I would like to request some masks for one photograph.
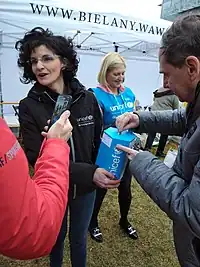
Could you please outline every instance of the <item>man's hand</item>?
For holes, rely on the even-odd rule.
[[[117,145],[116,147],[117,149],[122,151],[126,153],[127,153],[127,158],[128,156],[129,160],[133,160],[135,156],[139,153],[139,151],[126,147],[121,145]]]
[[[108,189],[117,188],[119,186],[120,182],[120,180],[114,180],[114,175],[102,168],[97,168],[95,172],[93,177],[93,181],[97,186],[101,188]]]
[[[131,112],[127,112],[123,114],[116,118],[116,127],[117,127],[119,132],[121,132],[128,129],[137,128],[139,125],[139,117],[138,115]]]

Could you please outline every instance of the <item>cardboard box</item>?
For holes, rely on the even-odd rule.
[[[128,160],[125,152],[119,151],[116,147],[118,144],[130,147],[134,146],[134,143],[138,142],[138,137],[131,131],[125,131],[119,134],[117,128],[110,127],[104,131],[99,149],[97,157],[96,164],[100,167],[112,173],[113,173],[116,178],[117,179],[121,179],[124,173]]]

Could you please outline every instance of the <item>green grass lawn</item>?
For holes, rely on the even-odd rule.
[[[108,192],[102,207],[100,214],[100,225],[103,233],[104,241],[102,244],[97,243],[88,237],[88,267],[178,267],[179,265],[176,258],[172,238],[172,223],[163,212],[159,210],[159,209],[143,191],[133,179],[132,186],[133,199],[129,217],[131,221],[137,229],[139,234],[139,239],[135,241],[128,238],[124,234],[120,229],[118,225],[119,213],[117,198],[117,190],[112,190]],[[11,260],[4,257],[0,256],[0,267],[14,266],[35,267],[45,267],[49,266],[47,257],[40,260],[28,261],[24,262]],[[68,241],[66,238],[66,243],[64,265],[63,267],[70,267]],[[166,148],[173,147],[170,143]]]

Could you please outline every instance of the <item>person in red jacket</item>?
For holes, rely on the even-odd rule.
[[[20,145],[4,121],[0,118],[0,194],[1,198],[0,203],[0,254],[13,258],[24,260],[36,258],[49,254],[56,241],[59,232],[66,208],[68,196],[69,176],[69,148],[67,142],[71,135],[72,127],[68,119],[70,112],[66,111],[61,116],[59,120],[52,126],[48,132],[43,134],[46,138],[42,146],[39,157],[35,166],[35,174],[32,180],[30,177],[28,163],[25,155]]]

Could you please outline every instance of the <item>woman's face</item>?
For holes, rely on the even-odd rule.
[[[109,87],[114,89],[119,88],[122,83],[124,82],[125,72],[125,68],[122,64],[122,66],[117,67],[108,72],[106,78],[107,82],[109,86]]]
[[[32,68],[32,70],[35,75],[38,82],[42,85],[52,88],[54,87],[54,84],[58,83],[63,80],[62,73],[61,69],[65,66],[64,65],[61,61],[59,56],[55,54],[44,45],[40,45],[42,46],[37,47],[32,51],[30,60]]]

